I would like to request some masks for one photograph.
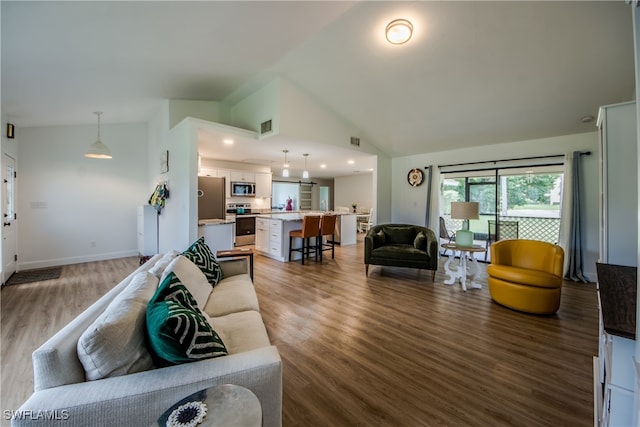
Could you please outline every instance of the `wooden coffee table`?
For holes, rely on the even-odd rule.
[[[447,285],[453,285],[459,280],[465,292],[467,289],[466,283],[469,279],[469,284],[472,289],[480,289],[482,285],[474,281],[479,269],[477,261],[473,254],[477,252],[483,253],[487,250],[483,247],[478,245],[468,246],[460,246],[454,243],[444,243],[441,247],[452,250],[453,255],[449,257],[444,266],[445,273],[450,277],[443,283]],[[455,256],[457,250],[459,253],[459,262],[457,266],[452,268],[451,263]],[[468,257],[472,260],[472,264],[467,267],[467,261]]]
[[[253,252],[251,248],[234,248],[236,249],[216,251],[216,258],[228,258],[247,257],[249,258],[250,270],[250,277],[253,282]]]

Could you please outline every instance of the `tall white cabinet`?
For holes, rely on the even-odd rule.
[[[138,245],[138,251],[141,256],[150,256],[158,253],[158,213],[152,206],[147,204],[138,207],[137,213]]]
[[[637,266],[638,200],[636,102],[629,102],[601,107],[598,119],[598,124],[600,135],[600,247],[599,262],[604,263],[631,266]],[[594,424],[605,426],[631,426],[634,422],[633,411],[636,374],[634,364],[635,340],[609,334],[604,331],[601,314],[600,319],[600,336],[599,355],[594,361]]]

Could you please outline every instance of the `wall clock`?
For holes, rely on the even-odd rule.
[[[412,186],[415,187],[421,185],[424,179],[424,174],[422,170],[417,168],[412,168],[409,172],[407,176],[408,183]]]

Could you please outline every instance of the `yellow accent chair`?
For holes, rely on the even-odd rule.
[[[564,252],[561,247],[547,242],[528,240],[503,240],[491,244],[491,264],[487,266],[488,283],[491,296],[494,301],[509,308],[524,312],[538,314],[553,314],[558,310],[560,303]]]

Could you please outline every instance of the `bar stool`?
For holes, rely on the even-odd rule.
[[[327,250],[331,250],[332,254],[332,259],[334,258],[335,250],[335,231],[337,216],[335,215],[323,215],[320,225],[320,233],[318,237],[318,250],[320,254],[320,260],[322,263],[323,256],[323,252]],[[323,241],[324,236],[331,236],[331,240],[326,245]]]
[[[304,215],[301,230],[291,230],[289,233],[289,263],[291,260],[291,255],[292,251],[302,252],[302,265],[304,265],[305,254],[308,259],[311,252],[310,238],[317,238],[319,234],[320,222],[320,216],[314,215]],[[293,238],[302,238],[302,246],[299,248],[293,249]],[[313,248],[316,260],[318,255],[317,243]]]

